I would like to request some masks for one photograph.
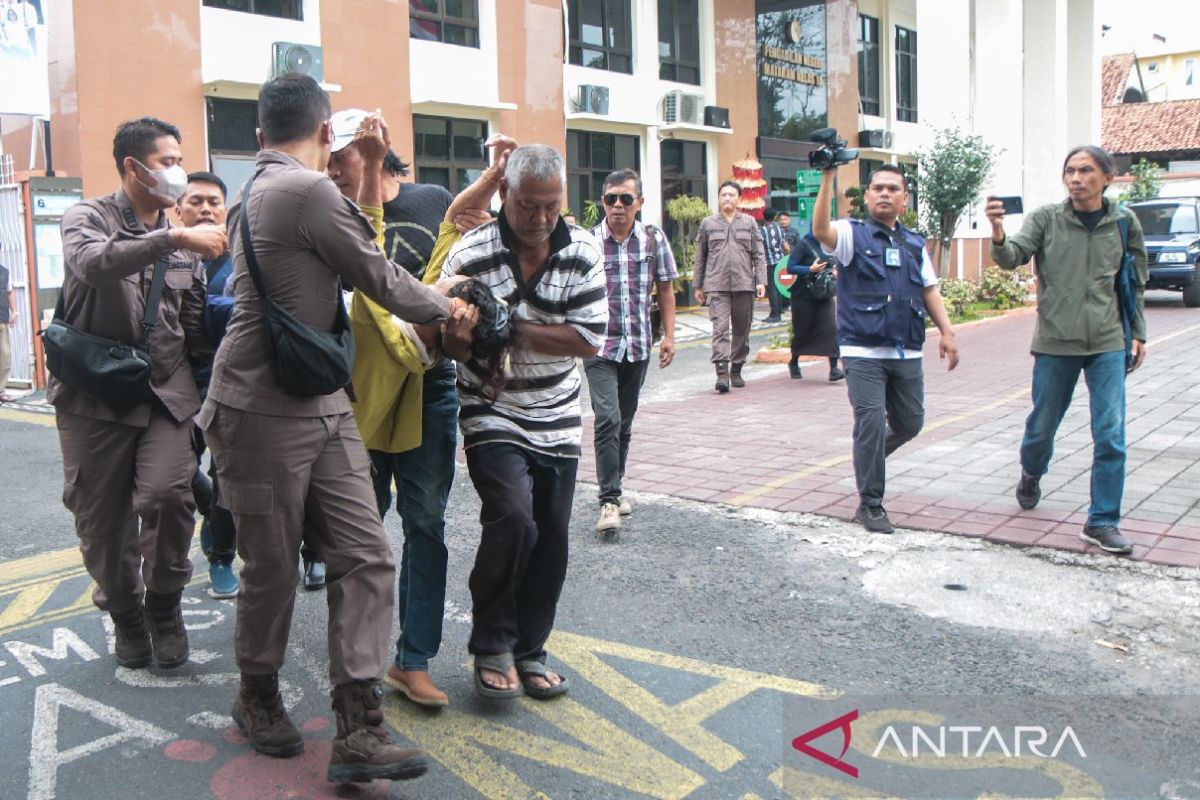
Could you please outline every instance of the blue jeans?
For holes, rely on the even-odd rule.
[[[1082,369],[1090,396],[1091,429],[1093,441],[1093,460],[1091,476],[1091,501],[1088,517],[1088,525],[1116,525],[1119,521],[1125,475],[1125,355],[1123,350],[1087,356],[1064,356],[1035,354],[1032,384],[1033,409],[1027,420],[1020,452],[1021,467],[1027,473],[1039,478],[1046,473],[1053,453],[1054,437],[1069,405]]]
[[[445,512],[454,474],[458,407],[453,366],[448,369],[436,367],[424,376],[422,417],[422,443],[417,449],[398,454],[370,451],[375,492],[381,519],[386,513],[392,501],[391,484],[394,479],[396,487],[396,511],[402,517],[404,538],[398,580],[397,606],[401,633],[396,646],[395,665],[402,670],[428,670],[428,660],[437,655],[442,636],[448,554],[444,540]]]

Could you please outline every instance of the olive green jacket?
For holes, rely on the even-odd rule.
[[[1107,213],[1090,233],[1076,215],[1069,201],[1042,206],[1028,215],[1019,233],[1005,239],[1004,244],[991,246],[991,256],[1000,267],[1014,268],[1036,257],[1038,315],[1031,352],[1052,355],[1088,355],[1124,350],[1125,344],[1115,285],[1122,258],[1122,248],[1118,220],[1122,214],[1129,219],[1128,247],[1135,260],[1138,289],[1137,312],[1132,322],[1133,338],[1144,342],[1146,338],[1143,294],[1147,276],[1147,258],[1141,226],[1134,214],[1113,202],[1105,201]]]

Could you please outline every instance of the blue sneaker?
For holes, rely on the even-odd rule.
[[[236,597],[240,588],[239,581],[230,564],[216,562],[209,565],[210,588],[208,592],[211,597],[221,599]]]
[[[200,544],[201,550],[206,559],[211,558],[212,546],[212,535],[209,521],[206,517],[202,523],[200,530]]]

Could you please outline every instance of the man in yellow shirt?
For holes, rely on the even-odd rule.
[[[444,541],[444,514],[454,475],[458,405],[454,362],[436,352],[437,326],[408,326],[356,290],[349,312],[357,344],[352,376],[357,398],[353,411],[373,465],[377,501],[382,518],[392,501],[391,484],[395,483],[397,512],[402,516],[404,536],[397,601],[401,633],[385,683],[418,704],[433,707],[448,705],[448,697],[429,679],[428,661],[436,655],[441,642],[448,553]],[[499,184],[500,173],[493,169],[451,203],[449,193],[439,187],[399,182],[405,166],[389,147],[386,124],[379,115],[352,108],[332,115],[333,150],[327,172],[345,196],[355,199],[377,228],[377,242],[395,262],[419,272],[426,283],[435,283],[446,255],[461,233],[454,220],[466,231],[490,218],[484,210]],[[408,232],[405,241],[388,245],[388,232]],[[427,260],[418,264],[398,256],[402,254]],[[505,142],[497,152],[511,148]]]

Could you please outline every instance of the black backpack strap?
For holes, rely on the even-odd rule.
[[[146,336],[155,325],[157,320],[157,313],[160,302],[165,281],[165,276],[169,263],[169,255],[159,260],[156,264],[147,296],[145,302],[145,310],[142,323]]]
[[[658,244],[655,225],[647,224],[643,225],[649,240],[649,251],[651,259],[655,262],[656,268],[658,263]]]
[[[814,263],[824,260],[827,261],[834,256],[825,254],[814,249],[810,241],[805,237],[801,237],[800,242],[805,248],[814,258]]]
[[[243,251],[249,273],[263,303],[268,303],[268,297],[263,284],[259,267],[253,247],[248,214],[248,208],[252,186],[259,173],[255,173],[243,188],[240,215],[240,233]]]

